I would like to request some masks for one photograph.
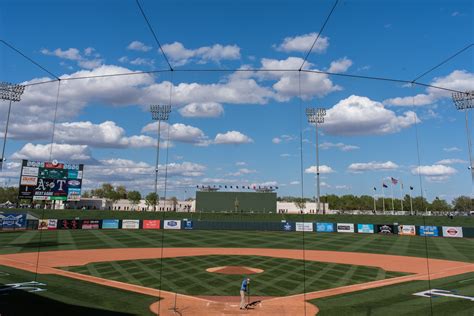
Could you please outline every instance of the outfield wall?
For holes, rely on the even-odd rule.
[[[276,213],[277,204],[276,200],[277,196],[275,192],[212,192],[196,191],[196,212],[221,212],[266,213]]]
[[[149,230],[165,229],[170,230],[230,230],[253,231],[279,231],[292,232],[327,233],[374,234],[410,236],[442,237],[451,238],[474,238],[474,227],[413,225],[348,223],[318,222],[290,222],[286,221],[278,222],[252,222],[218,221],[164,220],[150,219],[146,220],[132,219],[85,219],[81,220],[73,219],[55,219],[25,220],[25,215],[13,215],[0,218],[0,230],[5,231],[33,229],[44,230],[88,230],[101,229],[108,230],[119,229],[136,230],[140,229]]]

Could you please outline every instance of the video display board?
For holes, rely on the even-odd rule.
[[[79,201],[81,197],[81,192],[84,164],[72,164],[60,163],[56,161],[48,162],[42,162],[23,160],[21,170],[19,190],[19,199],[47,200]]]

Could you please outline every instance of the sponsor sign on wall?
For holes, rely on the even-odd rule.
[[[193,229],[193,221],[189,220],[185,220],[187,221],[184,221],[184,229],[191,230]]]
[[[350,223],[337,223],[337,232],[348,233],[353,233],[354,231],[354,224]]]
[[[76,220],[74,219],[70,220],[64,219],[58,221],[58,229],[81,229],[81,224],[82,224],[81,220]]]
[[[357,224],[357,227],[358,233],[374,233],[374,225],[372,224]]]
[[[122,220],[122,229],[139,229],[139,220],[133,220],[126,219]]]
[[[439,236],[438,227],[436,226],[420,226],[420,236],[427,236],[434,237]]]
[[[160,220],[143,220],[143,229],[160,229]]]
[[[164,223],[164,229],[181,229],[181,221],[179,220],[165,220]]]
[[[444,238],[445,237],[462,238],[463,236],[463,232],[462,227],[443,226],[442,229]]]
[[[81,196],[82,176],[83,168],[83,164],[66,164],[55,161],[51,162],[39,162],[23,160],[20,180],[19,199],[48,200],[79,201]]]
[[[313,230],[313,223],[311,222],[296,222],[295,225],[295,230],[297,231],[312,232]]]
[[[400,235],[404,235],[415,236],[416,234],[416,226],[414,225],[399,225],[398,228],[398,234]]]
[[[56,219],[41,219],[40,221],[39,219],[38,228],[40,230],[53,230],[57,229],[58,224],[58,220]]]
[[[293,231],[293,227],[292,223],[288,222],[283,222],[281,228],[282,226],[282,230],[285,231]]]
[[[381,225],[377,225],[377,233],[382,234],[394,234],[394,225],[383,224]]]
[[[99,229],[100,227],[100,220],[83,220],[82,223],[82,229]]]
[[[119,227],[119,220],[117,219],[105,219],[103,220],[102,221],[102,229],[118,229]]]
[[[334,225],[333,223],[317,222],[316,225],[316,231],[319,232],[334,232]]]
[[[11,230],[18,229],[26,229],[26,214],[0,214],[0,220],[2,229],[6,230],[13,229]]]

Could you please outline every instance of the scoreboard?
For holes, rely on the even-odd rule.
[[[70,164],[60,163],[55,160],[51,162],[42,162],[23,160],[22,163],[19,188],[19,199],[46,200],[79,201],[81,197],[81,192],[84,164]]]

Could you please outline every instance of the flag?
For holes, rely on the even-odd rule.
[[[398,182],[398,180],[392,177],[391,176],[391,181],[393,185],[396,185]]]
[[[372,188],[375,190],[373,191],[376,191],[376,187]]]
[[[227,185],[223,186],[226,188],[224,189],[227,189]]]
[[[411,190],[415,189],[411,186],[410,185],[410,190]]]
[[[388,187],[384,182],[383,184],[383,188],[388,188]]]

